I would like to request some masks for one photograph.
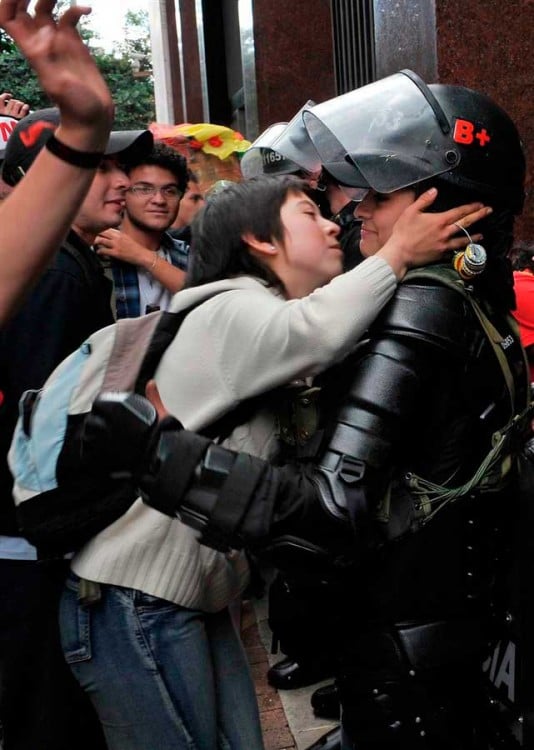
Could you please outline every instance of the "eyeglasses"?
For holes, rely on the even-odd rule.
[[[137,196],[148,198],[154,197],[158,193],[162,195],[162,197],[172,199],[179,199],[183,196],[183,192],[175,185],[166,185],[158,187],[154,185],[142,183],[144,184],[133,185],[127,190]]]

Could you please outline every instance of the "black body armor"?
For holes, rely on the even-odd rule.
[[[506,604],[505,575],[516,513],[514,457],[518,427],[509,428],[501,449],[487,461],[496,435],[528,406],[525,358],[512,323],[505,316],[483,306],[484,326],[467,293],[419,273],[404,283],[352,357],[326,375],[323,384],[329,418],[317,460],[272,467],[255,458],[231,453],[196,436],[194,477],[184,492],[184,464],[168,458],[180,454],[192,437],[187,433],[174,433],[156,457],[145,485],[146,501],[165,512],[174,513],[202,532],[202,541],[220,549],[247,546],[269,556],[280,568],[328,579],[344,594],[339,597],[340,620],[338,677],[345,731],[359,750],[386,748],[460,749],[489,747],[488,721],[481,719],[483,696],[480,667],[498,633]]]

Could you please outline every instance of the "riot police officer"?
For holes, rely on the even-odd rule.
[[[323,439],[314,459],[275,467],[243,454],[235,454],[163,421],[142,485],[146,503],[199,529],[204,543],[225,550],[247,546],[269,556],[282,568],[330,579],[339,593],[340,618],[338,680],[342,709],[343,748],[453,750],[487,748],[496,742],[485,713],[480,665],[499,629],[505,603],[506,554],[517,515],[514,470],[515,442],[529,402],[524,354],[508,314],[514,303],[512,276],[507,259],[515,215],[522,210],[525,161],[519,136],[509,116],[486,96],[459,86],[427,85],[411,72],[405,71],[304,111],[304,123],[325,167],[340,183],[369,191],[359,209],[363,224],[361,251],[371,253],[376,239],[385,239],[388,211],[432,185],[439,188],[439,210],[470,200],[485,200],[494,211],[482,224],[485,251],[477,246],[454,260],[409,275],[354,355],[328,374],[322,385],[326,407]]]

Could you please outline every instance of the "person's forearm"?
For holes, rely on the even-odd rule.
[[[55,2],[38,0],[34,16],[28,12],[28,3],[0,0],[0,27],[10,36],[37,75],[42,89],[60,110],[60,123],[55,135],[67,148],[95,155],[103,154],[113,120],[114,106],[108,87],[77,30],[77,25],[81,17],[91,11],[85,6],[70,6],[57,19],[53,14]],[[72,166],[43,148],[28,173],[0,207],[0,325],[4,322],[23,294],[50,260],[70,226],[92,181],[95,170]]]
[[[168,261],[156,254],[150,252],[149,263],[144,265],[154,279],[170,292],[174,294],[182,289],[184,285],[186,277],[185,271],[174,266]]]
[[[405,209],[394,225],[391,235],[376,254],[388,263],[398,280],[402,279],[410,267],[426,265],[440,260],[444,253],[463,249],[466,243],[465,238],[457,236],[460,220],[463,227],[467,227],[488,215],[492,209],[479,203],[466,204],[440,213],[427,213],[427,210],[436,198],[437,190],[433,188],[424,193]],[[481,239],[481,235],[474,234],[473,240]]]

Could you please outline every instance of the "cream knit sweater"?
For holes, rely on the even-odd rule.
[[[156,377],[162,399],[168,410],[189,429],[201,430],[246,399],[296,379],[313,376],[347,355],[392,295],[396,287],[396,279],[389,265],[380,258],[369,258],[353,270],[338,277],[306,298],[286,301],[257,279],[242,277],[208,285],[214,290],[226,290],[204,302],[188,314],[178,334],[162,358]],[[123,516],[96,536],[77,553],[72,562],[73,572],[86,579],[133,588],[186,607],[211,612],[220,610],[241,593],[248,580],[248,567],[243,555],[233,559],[199,544],[193,531],[176,519],[172,519],[137,501]],[[266,458],[272,457],[276,441],[274,421],[268,413],[260,413],[249,424],[238,428],[228,441],[229,446]],[[184,308],[185,294],[193,301],[200,292],[206,293],[206,286],[177,293],[169,310]]]

